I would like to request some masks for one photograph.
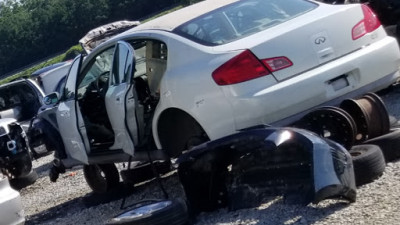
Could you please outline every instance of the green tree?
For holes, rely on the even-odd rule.
[[[73,45],[77,44],[78,40],[90,30],[103,24],[120,20],[139,20],[166,8],[171,7],[177,4],[188,4],[194,0],[191,0],[86,0],[4,0],[0,4],[0,75],[29,64],[64,50]]]

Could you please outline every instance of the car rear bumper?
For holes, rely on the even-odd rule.
[[[283,81],[264,89],[259,89],[249,92],[250,88],[246,87],[247,91],[231,91],[228,93],[234,93],[227,96],[230,100],[232,105],[235,119],[236,130],[261,124],[287,125],[299,118],[312,108],[321,105],[336,105],[346,98],[353,98],[361,95],[367,92],[372,92],[384,89],[399,79],[400,53],[399,47],[397,41],[391,37],[387,37],[370,45],[364,47],[358,50]]]
[[[232,209],[255,207],[270,197],[283,194],[291,194],[303,196],[302,202],[307,203],[312,202],[317,203],[325,199],[342,198],[354,202],[356,198],[356,191],[353,164],[351,157],[347,150],[340,145],[327,139],[321,138],[314,134],[305,130],[292,128],[271,128],[259,127],[245,130],[236,134],[202,144],[183,154],[178,160],[178,173],[190,204],[199,210],[211,210],[228,205]]]

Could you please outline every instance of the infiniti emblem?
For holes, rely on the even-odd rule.
[[[314,43],[319,45],[320,44],[324,43],[326,40],[326,38],[322,36],[317,38],[314,40]]]

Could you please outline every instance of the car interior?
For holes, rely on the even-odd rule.
[[[84,120],[89,141],[92,151],[98,151],[105,150],[114,144],[114,135],[105,104],[105,100],[107,89],[110,84],[109,79],[112,61],[114,52],[114,48],[109,48],[102,52],[89,63],[87,67],[78,78],[78,101],[82,116]],[[150,40],[136,40],[129,42],[135,50],[136,63],[133,76],[136,94],[138,103],[136,107],[136,112],[138,132],[140,145],[145,146],[143,142],[151,130],[151,122],[152,116],[159,99],[159,87],[161,79],[166,69],[167,52],[166,45],[162,42]],[[134,144],[139,146],[139,143]]]
[[[28,84],[24,82],[20,82],[12,85],[7,85],[0,88],[0,118],[14,118],[20,122],[29,120],[34,117],[41,105],[38,98],[37,99],[37,94],[33,88]]]

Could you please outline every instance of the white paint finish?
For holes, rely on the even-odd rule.
[[[397,79],[400,62],[400,53],[396,39],[387,36],[382,27],[371,33],[355,41],[351,41],[351,28],[362,19],[362,11],[358,4],[342,6],[320,4],[316,9],[274,27],[227,44],[212,47],[201,45],[170,32],[148,29],[141,25],[102,44],[89,55],[83,64],[85,66],[97,53],[121,40],[129,40],[147,38],[162,41],[167,45],[168,55],[166,70],[160,83],[160,99],[153,118],[153,135],[158,148],[162,148],[159,140],[157,126],[160,116],[165,109],[176,108],[188,113],[200,124],[211,139],[216,139],[233,133],[240,129],[264,123],[274,123],[329,101],[359,90],[364,92],[373,91],[386,87]],[[293,66],[256,79],[233,85],[219,86],[212,80],[212,71],[248,48],[260,59],[279,56],[285,56],[294,62]],[[348,76],[349,86],[335,90],[329,85],[329,81],[344,74]],[[316,46],[314,40],[322,35],[328,39],[324,45]],[[122,118],[120,113],[110,113],[110,120],[117,120]],[[374,84],[385,77],[389,78],[382,83]]]
[[[0,225],[19,225],[25,223],[25,216],[19,192],[15,190],[10,186],[8,178],[4,177],[1,173],[0,176],[0,219]]]

